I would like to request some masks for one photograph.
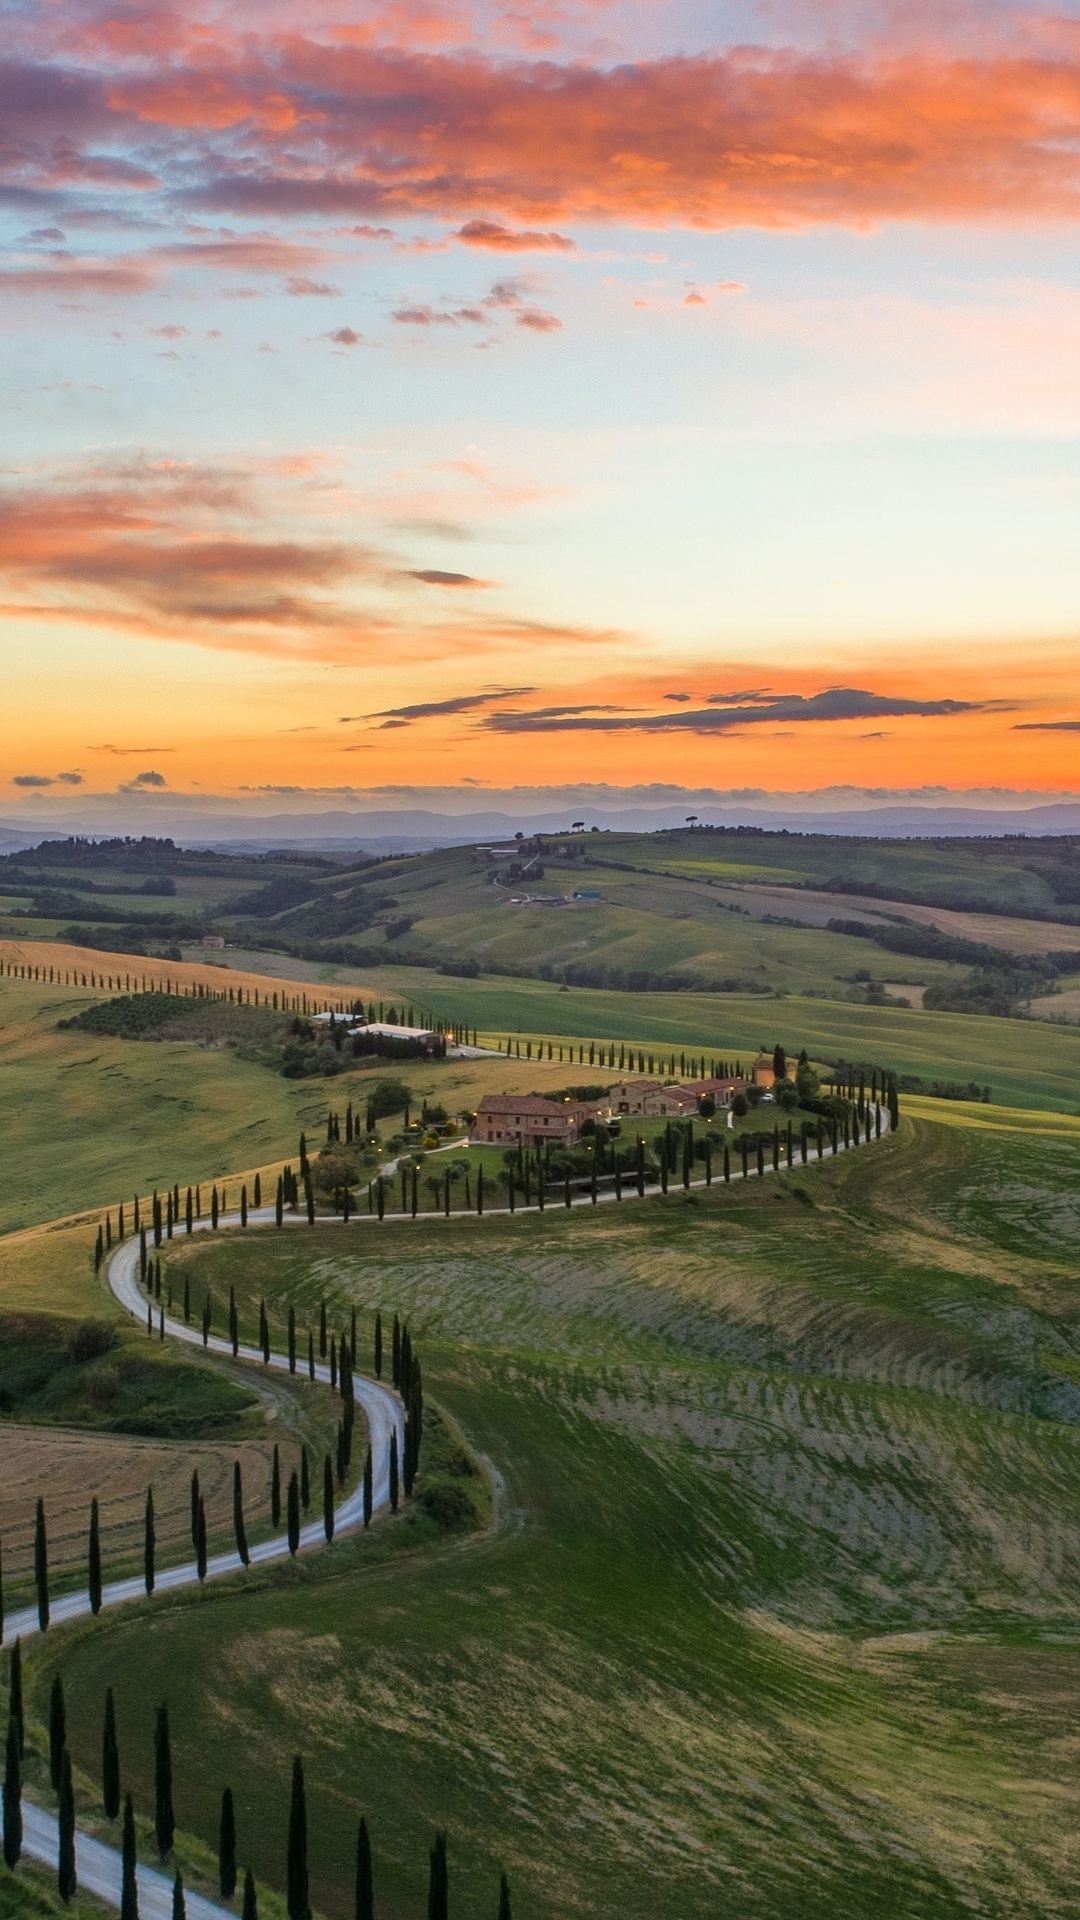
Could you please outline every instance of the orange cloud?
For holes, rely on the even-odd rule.
[[[1072,40],[1029,55],[825,57],[745,48],[714,55],[631,62],[612,68],[548,61],[501,63],[476,54],[407,52],[383,47],[333,44],[291,34],[212,46],[185,66],[156,69],[151,61],[109,79],[104,104],[117,134],[198,135],[197,150],[180,141],[187,204],[265,214],[417,211],[469,217],[498,229],[508,220],[571,219],[699,225],[1021,218],[1078,214],[1080,207],[1075,129],[1080,113],[1080,57]],[[229,136],[243,126],[242,146]]]

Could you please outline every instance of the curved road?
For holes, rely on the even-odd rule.
[[[399,1462],[404,1456],[404,1412],[396,1394],[379,1383],[354,1373],[354,1396],[366,1415],[373,1455],[373,1512],[389,1505],[389,1460],[391,1433],[397,1432]],[[117,1850],[84,1834],[76,1834],[78,1886],[112,1906],[120,1906],[121,1856]],[[138,1284],[139,1241],[130,1237],[112,1253],[107,1269],[110,1288],[121,1305],[145,1325],[147,1301]],[[59,1854],[57,1817],[23,1797],[24,1854],[53,1866]],[[138,1866],[139,1920],[172,1920],[172,1880],[143,1865]],[[335,1537],[363,1525],[362,1481],[335,1509]],[[50,1622],[55,1626],[90,1614],[88,1593],[70,1593],[50,1602]],[[143,1578],[135,1577],[105,1585],[102,1595],[103,1609],[146,1597]],[[198,1568],[194,1561],[162,1570],[155,1579],[155,1594],[198,1583]],[[35,1606],[12,1614],[2,1624],[0,1644],[17,1635],[25,1640],[40,1630]],[[192,1892],[185,1892],[188,1920],[236,1920],[232,1911]],[[250,1565],[260,1566],[288,1556],[287,1535],[279,1535],[249,1548]],[[237,1551],[208,1559],[206,1580],[244,1571]],[[163,1328],[173,1338],[202,1347],[202,1330],[166,1315]],[[325,1546],[321,1518],[301,1528],[300,1550]],[[275,1225],[275,1209],[249,1210],[248,1229]],[[260,1349],[240,1344],[236,1357],[255,1366],[265,1366]],[[573,1197],[572,1206],[615,1202],[618,1196],[609,1188],[593,1202],[590,1194]],[[232,1359],[232,1343],[211,1334],[206,1349]],[[288,1373],[288,1357],[272,1352],[269,1366]],[[330,1384],[329,1366],[316,1364],[316,1379]],[[622,1200],[638,1199],[636,1186],[629,1177]],[[220,1227],[240,1226],[239,1215],[221,1217]],[[304,1215],[288,1215],[285,1225],[307,1225]],[[412,1219],[411,1213],[386,1214],[384,1221]],[[350,1225],[337,1215],[319,1224]],[[649,1198],[663,1191],[657,1183],[644,1190]],[[510,1208],[488,1209],[493,1216],[509,1216]],[[537,1203],[515,1209],[519,1212],[539,1212]],[[889,1130],[888,1114],[882,1111],[883,1137]],[[211,1230],[209,1221],[200,1221],[195,1231]],[[427,1220],[446,1217],[432,1212],[418,1217]],[[352,1222],[359,1224],[370,1216],[355,1214]],[[458,1212],[450,1218],[471,1218],[473,1214]],[[679,1181],[671,1183],[671,1192],[683,1190]],[[704,1186],[704,1178],[692,1180],[691,1187]],[[550,1202],[553,1208],[564,1205],[561,1197]],[[296,1378],[306,1377],[298,1364]]]
[[[366,1415],[373,1455],[373,1513],[389,1505],[389,1462],[391,1434],[397,1432],[399,1461],[404,1457],[404,1411],[396,1395],[387,1387],[354,1373],[354,1396]],[[76,1833],[76,1865],[78,1886],[115,1907],[120,1905],[121,1857],[117,1850],[94,1838]],[[108,1263],[108,1282],[118,1301],[141,1322],[145,1322],[147,1302],[137,1283],[139,1242],[133,1238],[121,1244]],[[56,1816],[23,1797],[24,1854],[52,1866],[57,1863],[59,1838]],[[140,1920],[172,1920],[172,1879],[140,1864],[138,1871]],[[335,1509],[335,1538],[363,1525],[363,1478]],[[75,1592],[57,1598],[50,1603],[50,1625],[59,1625],[91,1614],[88,1592]],[[102,1609],[147,1597],[142,1576],[109,1583],[102,1590]],[[155,1578],[155,1595],[199,1583],[195,1561],[161,1570]],[[11,1614],[4,1623],[0,1643],[16,1636],[25,1639],[40,1632],[36,1606]],[[282,1534],[249,1547],[249,1564],[257,1567],[289,1556],[287,1535]],[[187,1920],[224,1920],[232,1911],[186,1890]],[[244,1571],[236,1550],[208,1559],[206,1580]],[[163,1327],[171,1337],[202,1347],[202,1331],[166,1315]],[[322,1518],[301,1527],[300,1550],[326,1546]],[[260,1349],[241,1345],[236,1357],[261,1368],[265,1363]],[[231,1342],[210,1335],[206,1349],[232,1358]],[[249,1215],[249,1226],[273,1224],[275,1212],[271,1209]],[[288,1357],[272,1352],[269,1366],[288,1373]],[[330,1385],[330,1367],[318,1362],[315,1378]]]

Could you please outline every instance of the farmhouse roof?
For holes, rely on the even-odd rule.
[[[557,1102],[543,1096],[529,1095],[514,1095],[486,1094],[481,1097],[476,1110],[478,1114],[510,1114],[526,1116],[541,1116],[564,1112],[571,1103]]]

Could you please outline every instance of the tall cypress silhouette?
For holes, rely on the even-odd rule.
[[[172,1895],[172,1915],[171,1920],[186,1920],[186,1904],[182,1877],[179,1870],[175,1873]]]
[[[298,1755],[294,1760],[287,1840],[287,1909],[289,1920],[309,1920],[309,1891],[306,1801],[303,1766]]]
[[[103,1729],[102,1752],[102,1796],[103,1808],[107,1818],[113,1820],[119,1815],[121,1800],[121,1777],[113,1690],[110,1686],[106,1691]]]
[[[144,1518],[144,1581],[146,1592],[150,1595],[154,1590],[156,1575],[156,1532],[153,1494],[152,1487],[148,1487],[146,1496]]]
[[[200,1581],[205,1580],[207,1569],[207,1530],[205,1500],[200,1496],[196,1530],[196,1541],[195,1545],[197,1574]]]
[[[428,1920],[448,1920],[448,1883],[445,1833],[438,1832],[429,1857],[430,1863],[428,1905]]]
[[[504,1870],[500,1877],[500,1887],[498,1913],[498,1920],[512,1920],[510,1896],[507,1876]]]
[[[242,1474],[240,1463],[237,1459],[234,1463],[233,1488],[233,1522],[238,1556],[245,1567],[249,1565],[249,1554],[244,1517],[243,1506]]]
[[[75,1809],[70,1755],[65,1747],[62,1755],[58,1813],[58,1889],[62,1900],[67,1904],[74,1895],[77,1887],[75,1848]]]
[[[49,1761],[50,1780],[54,1791],[60,1792],[62,1760],[66,1745],[66,1715],[62,1679],[57,1674],[53,1680],[50,1692],[48,1723]]]
[[[281,1515],[281,1477],[279,1448],[276,1442],[273,1448],[271,1486],[271,1512],[272,1524],[276,1528],[280,1525]]]
[[[372,1516],[373,1498],[373,1463],[371,1446],[368,1445],[366,1452],[363,1480],[363,1523],[366,1530],[370,1525]]]
[[[200,1502],[200,1486],[197,1468],[192,1474],[190,1492],[190,1503],[191,1535],[193,1548],[197,1543],[199,1506]]]
[[[91,1612],[95,1616],[99,1613],[102,1602],[102,1577],[99,1522],[99,1509],[97,1497],[93,1497],[91,1503],[88,1554],[88,1589]]]
[[[289,1553],[293,1557],[298,1550],[300,1535],[300,1500],[297,1474],[294,1469],[290,1477],[287,1493],[287,1534]]]
[[[358,1831],[356,1868],[355,1905],[355,1920],[374,1920],[373,1882],[370,1840],[366,1820],[361,1816]]]
[[[162,1703],[156,1710],[154,1741],[155,1773],[155,1836],[159,1854],[164,1859],[172,1849],[175,1829],[175,1820],[173,1802],[171,1745],[167,1704]]]
[[[249,1867],[245,1875],[242,1911],[242,1920],[258,1920],[258,1914],[256,1886],[253,1874]]]
[[[39,1627],[43,1631],[48,1628],[50,1615],[48,1580],[48,1561],[45,1513],[43,1500],[39,1495],[36,1508],[34,1551],[34,1569]]]
[[[23,1831],[22,1808],[22,1782],[18,1731],[13,1714],[8,1721],[5,1770],[3,1785],[3,1856],[8,1869],[14,1869],[21,1854]]]
[[[234,1802],[232,1790],[226,1786],[222,1794],[219,1834],[219,1887],[223,1898],[231,1899],[237,1883],[236,1834]]]
[[[332,1540],[334,1532],[334,1477],[331,1457],[327,1455],[324,1462],[323,1491],[323,1522],[325,1536],[328,1542]]]
[[[120,1920],[138,1920],[138,1902],[136,1872],[137,1859],[135,1826],[132,1797],[130,1793],[125,1796],[122,1835],[122,1868]]]
[[[392,1511],[397,1512],[399,1503],[398,1474],[398,1443],[396,1425],[392,1431],[391,1438],[389,1462],[389,1489],[390,1503]]]

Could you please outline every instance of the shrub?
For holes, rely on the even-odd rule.
[[[116,1343],[115,1329],[107,1322],[89,1319],[78,1324],[68,1342],[69,1357],[74,1364],[80,1364],[108,1353]]]

